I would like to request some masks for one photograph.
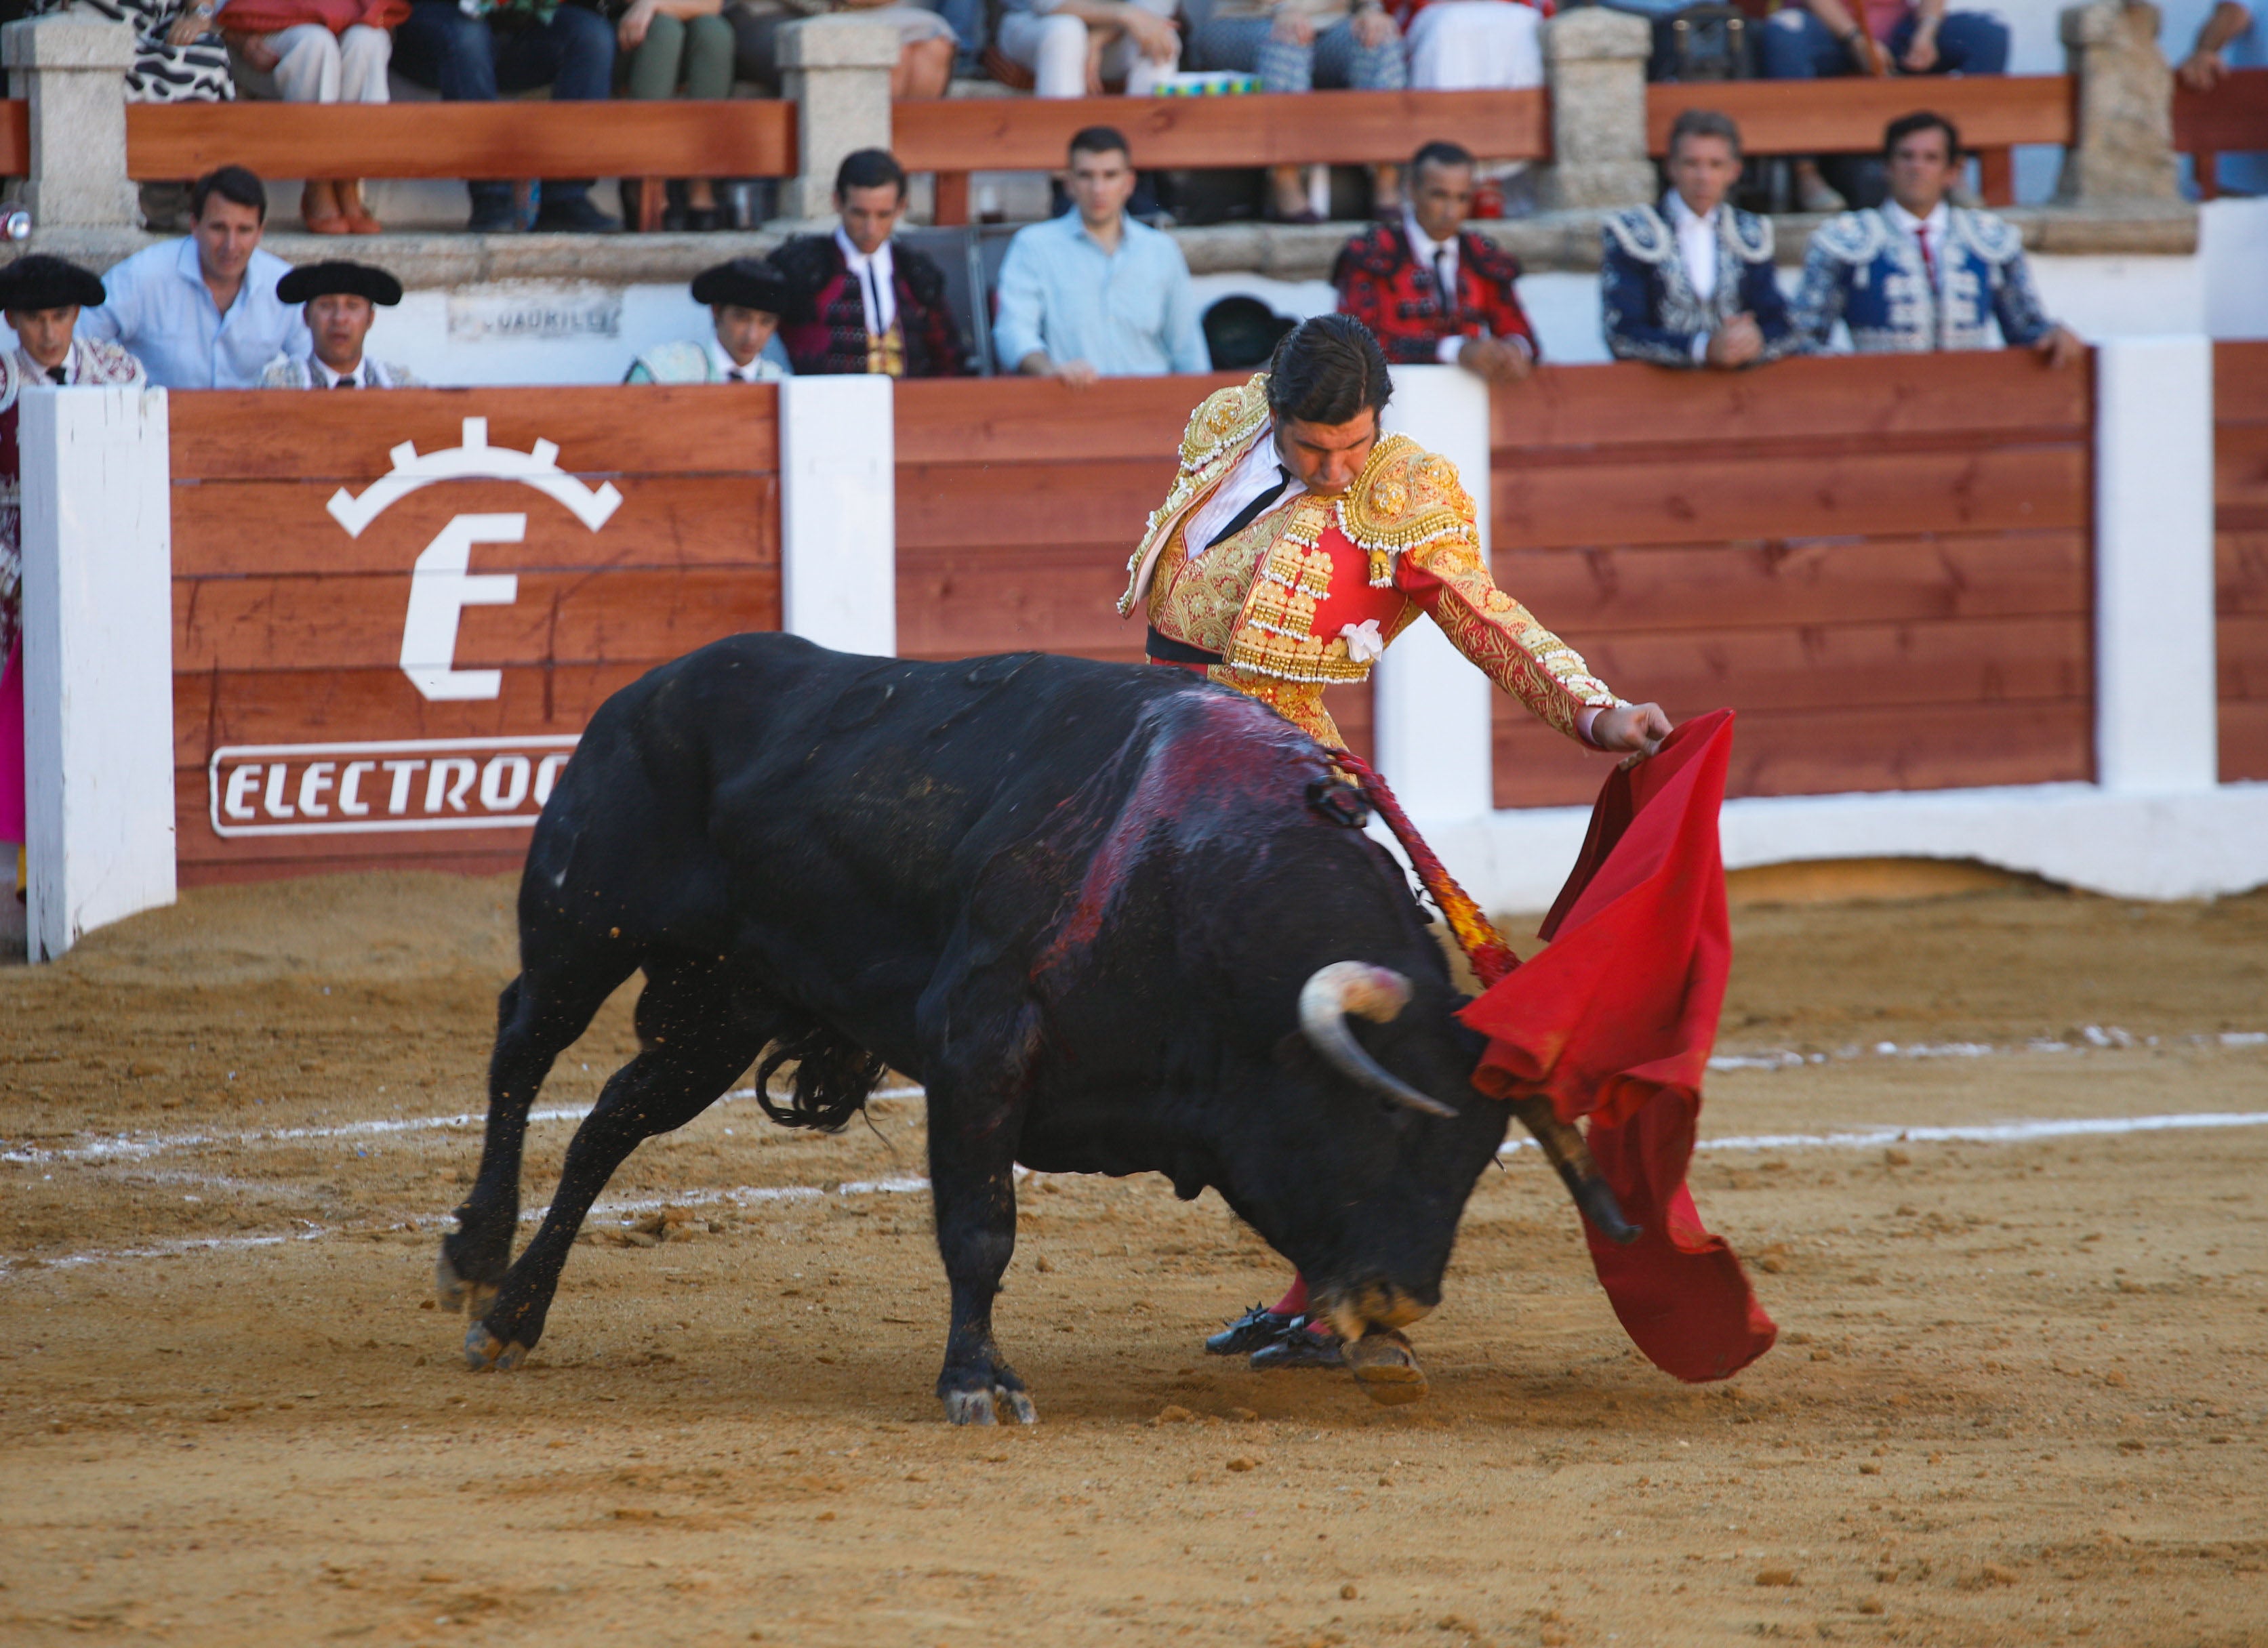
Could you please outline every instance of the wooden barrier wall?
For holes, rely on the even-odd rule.
[[[902,383],[896,390],[898,629],[901,655],[937,659],[1030,649],[1120,662],[1140,662],[1145,628],[1139,614],[1121,622],[1114,606],[1126,585],[1126,563],[1150,513],[1166,497],[1188,415],[1204,395],[1249,374],[1111,379],[1078,392],[1048,380],[1011,379]],[[1370,688],[1333,688],[1328,702],[1357,753],[1371,752]]]
[[[2213,365],[2217,428],[2215,457],[2217,654],[2220,781],[2268,780],[2268,342],[2217,343]]]
[[[1549,371],[1494,400],[1492,548],[1495,574],[1626,697],[1658,699],[1676,719],[1725,704],[1742,712],[1729,792],[1771,795],[2037,783],[2092,776],[2090,512],[2091,366],[2051,372],[2027,351],[1803,359],[1741,375],[1672,372],[1633,364]],[[1500,807],[1587,802],[1599,783],[1595,761],[1498,700],[1494,792]]]
[[[300,393],[178,393],[172,398],[178,853],[183,884],[383,866],[488,872],[518,867],[541,797],[574,738],[605,696],[652,666],[721,635],[780,625],[777,392],[767,386]]]

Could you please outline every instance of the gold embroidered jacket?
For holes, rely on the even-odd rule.
[[[1270,705],[1326,744],[1344,745],[1321,700],[1325,685],[1364,681],[1386,644],[1425,611],[1492,681],[1552,726],[1574,737],[1582,710],[1621,703],[1572,650],[1495,585],[1481,556],[1474,506],[1452,463],[1399,435],[1381,439],[1354,484],[1336,498],[1301,494],[1190,561],[1186,523],[1269,428],[1265,374],[1211,396],[1196,409],[1183,438],[1179,474],[1130,560],[1122,616],[1144,605],[1151,625],[1164,636],[1222,658],[1204,673]]]

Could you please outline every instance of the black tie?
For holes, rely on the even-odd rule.
[[[334,389],[355,389],[360,387],[360,383],[352,376],[341,376],[335,380],[330,386]]]
[[[1447,247],[1438,248],[1434,256],[1434,270],[1442,313],[1454,322],[1458,313],[1457,291],[1447,258]]]
[[[56,386],[65,386],[67,382],[66,368],[62,364],[46,368],[48,376]]]
[[[1208,550],[1237,533],[1256,519],[1277,500],[1292,482],[1292,474],[1278,464],[1279,482],[1255,497],[1223,528],[1211,538],[1204,548]]]
[[[877,276],[871,259],[864,270],[871,308],[872,331],[878,337],[886,334],[888,329],[884,319]]]

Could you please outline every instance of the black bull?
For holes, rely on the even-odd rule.
[[[939,1393],[956,1421],[1032,1416],[1023,1383],[994,1345],[990,1311],[1015,1243],[1013,1169],[1167,1176],[1183,1198],[1210,1187],[1309,1279],[1316,1306],[1351,1338],[1399,1328],[1435,1306],[1462,1206],[1506,1134],[1509,1111],[1469,1085],[1480,1042],[1451,1016],[1461,999],[1399,866],[1359,828],[1363,811],[1317,744],[1260,704],[1182,672],[1025,654],[932,665],[840,655],[784,636],[743,636],[715,644],[641,678],[599,710],[537,824],[519,896],[522,972],[501,994],[482,1162],[438,1265],[443,1303],[472,1307],[466,1355],[475,1368],[514,1366],[537,1343],[574,1234],[612,1173],[642,1140],[693,1120],[757,1059],[764,1107],[783,1122],[839,1128],[890,1066],[924,1086],[936,1232],[953,1302]],[[642,968],[637,1056],[613,1076],[571,1142],[548,1216],[518,1262],[512,1262],[526,1120],[548,1070],[622,982]],[[1587,1209],[1609,1229],[1618,1222],[1577,1137],[1540,1103],[1518,1107]],[[766,1078],[792,1061],[792,1098],[771,1099]]]

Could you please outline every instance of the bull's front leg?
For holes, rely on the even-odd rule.
[[[1001,1355],[994,1341],[991,1309],[1014,1250],[1016,1223],[1012,1129],[1005,1124],[1005,1107],[982,1104],[972,1115],[932,1084],[930,1100],[931,1173],[938,1243],[951,1291],[951,1316],[945,1360],[936,1387],[949,1420],[955,1424],[993,1424],[1002,1413],[1021,1424],[1036,1423],[1036,1411],[1022,1380]]]

